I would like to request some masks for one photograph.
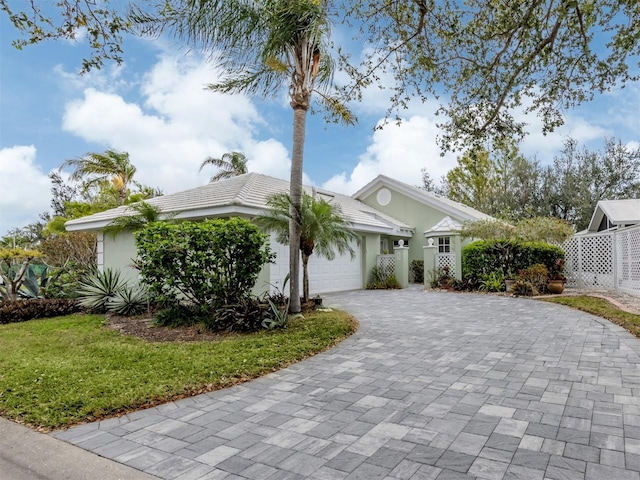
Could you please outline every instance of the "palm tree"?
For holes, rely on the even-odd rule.
[[[290,185],[291,210],[290,219],[290,313],[300,312],[298,240],[300,236],[298,228],[302,197],[302,179],[306,116],[310,105],[312,93],[317,92],[325,107],[346,123],[353,123],[354,119],[348,110],[335,98],[325,92],[332,82],[333,62],[328,52],[329,23],[328,0],[218,0],[202,1],[188,0],[161,11],[160,17],[153,18],[139,9],[133,12],[131,19],[141,25],[145,33],[157,33],[168,30],[192,46],[214,54],[226,75],[221,82],[208,86],[212,90],[225,93],[248,93],[271,98],[283,87],[288,88],[290,104],[293,110],[293,134]],[[317,87],[325,87],[323,92]]]
[[[70,178],[75,181],[82,181],[84,191],[95,185],[109,180],[118,194],[118,204],[123,205],[126,199],[128,187],[132,180],[136,172],[136,167],[130,163],[128,152],[120,152],[110,149],[103,153],[88,153],[80,158],[67,160],[61,165],[59,171],[68,166],[74,167],[74,171]]]
[[[112,221],[104,228],[104,232],[111,234],[114,238],[119,233],[126,230],[133,231],[140,230],[150,223],[160,220],[162,212],[159,207],[151,205],[146,202],[142,201],[128,206],[127,211],[136,212],[132,215],[123,215],[116,218]],[[174,215],[170,215],[165,218],[170,218]]]
[[[248,172],[247,165],[247,158],[243,153],[234,151],[223,154],[221,158],[207,157],[202,163],[200,167],[200,172],[207,165],[212,165],[220,169],[218,173],[210,178],[210,182],[216,182],[220,180],[226,179],[245,174]]]
[[[314,253],[329,260],[334,260],[336,251],[341,254],[350,253],[352,260],[356,254],[351,245],[354,241],[358,243],[359,237],[353,231],[347,221],[343,218],[340,206],[315,198],[303,192],[300,214],[297,218],[299,234],[299,248],[302,255],[303,269],[303,301],[309,301],[308,263],[310,256]],[[283,193],[270,196],[266,204],[270,207],[268,213],[257,218],[256,223],[265,228],[276,233],[277,240],[283,244],[291,244],[289,224],[293,220],[292,215],[293,209],[290,195]]]

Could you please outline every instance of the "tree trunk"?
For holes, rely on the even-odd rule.
[[[290,184],[291,212],[291,219],[289,223],[290,283],[290,305],[289,309],[290,313],[299,313],[301,310],[299,280],[300,252],[300,233],[299,220],[302,198],[302,188],[303,154],[305,138],[305,131],[307,108],[303,106],[294,106],[292,158]]]
[[[304,253],[302,254],[303,270],[303,302],[308,302],[309,298],[309,289],[308,266],[309,256]]]

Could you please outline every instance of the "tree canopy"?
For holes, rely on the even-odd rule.
[[[536,113],[543,121],[546,133],[563,123],[562,111],[592,99],[594,95],[637,80],[640,73],[640,11],[637,0],[537,0],[502,2],[479,0],[456,1],[404,0],[344,2],[348,18],[356,25],[360,25],[361,38],[370,46],[368,55],[358,69],[350,69],[355,81],[346,87],[358,91],[371,84],[385,84],[390,76],[390,110],[404,107],[415,97],[426,99],[442,95],[447,98],[439,112],[447,118],[441,125],[445,133],[439,138],[445,148],[462,148],[490,137],[498,139],[516,138],[524,133],[524,124],[514,118],[514,109]]]
[[[575,140],[570,138],[565,141],[563,149],[553,160],[551,164],[543,166],[535,159],[529,159],[520,154],[513,143],[494,150],[490,153],[486,150],[475,148],[460,157],[457,165],[444,176],[438,192],[452,199],[473,207],[495,217],[511,222],[539,216],[550,216],[565,220],[574,226],[579,231],[587,227],[598,201],[640,197],[640,149],[626,146],[612,138],[605,138],[603,150],[590,150],[584,147],[580,148]],[[427,173],[423,172],[423,188],[434,190],[434,183]]]
[[[463,147],[488,136],[510,138],[523,134],[524,125],[514,118],[514,108],[521,108],[541,116],[546,132],[563,123],[561,111],[592,99],[594,95],[637,80],[640,73],[640,11],[637,0],[538,0],[504,2],[441,0],[393,0],[319,1],[291,2],[234,0],[230,2],[183,0],[137,0],[129,2],[137,13],[151,17],[180,15],[188,9],[195,13],[179,32],[181,37],[206,41],[209,46],[217,46],[218,40],[229,33],[236,35],[239,22],[245,25],[237,38],[236,51],[241,51],[240,42],[264,42],[257,33],[266,24],[251,12],[256,7],[268,7],[276,14],[278,3],[308,8],[314,4],[328,15],[350,26],[357,40],[366,46],[362,63],[355,62],[345,53],[340,62],[352,79],[345,87],[343,94],[350,99],[359,99],[363,89],[374,83],[389,90],[389,112],[397,111],[415,97],[426,99],[442,95],[443,133],[441,140],[444,148]],[[13,44],[19,48],[46,40],[74,38],[81,27],[88,32],[91,55],[83,60],[83,71],[101,67],[109,60],[122,61],[122,36],[136,31],[125,2],[110,0],[56,0],[54,8],[43,8],[38,1],[10,4],[10,0],[0,0],[0,9],[5,12],[20,34]],[[224,3],[235,16],[220,17],[227,26],[215,32],[197,16],[197,4],[216,8]],[[271,81],[254,82],[260,77],[258,70],[250,68],[231,82],[236,87],[251,85],[265,93],[272,93]],[[274,61],[265,80],[277,74],[281,61]],[[251,48],[231,61],[248,58]],[[252,66],[251,62],[240,61],[236,65]],[[288,22],[292,30],[300,24]]]

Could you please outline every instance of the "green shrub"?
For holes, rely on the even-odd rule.
[[[518,280],[520,280],[530,284],[533,288],[533,295],[537,295],[545,291],[549,276],[549,271],[545,265],[541,264],[535,264],[518,272]]]
[[[394,273],[391,269],[378,266],[374,266],[371,271],[370,281],[366,284],[366,289],[398,289],[400,286]]]
[[[385,282],[385,288],[388,289],[400,289],[401,287],[395,275],[395,274],[391,273],[386,279]]]
[[[494,271],[484,277],[480,284],[479,290],[489,292],[499,292],[504,290],[504,277],[502,273],[497,271]]]
[[[462,265],[463,277],[471,279],[478,282],[494,271],[501,272],[506,277],[509,272],[515,272],[526,269],[534,264],[542,264],[550,271],[557,269],[558,260],[564,260],[564,252],[559,247],[542,242],[528,242],[516,240],[479,240],[464,247],[462,251]]]
[[[228,304],[218,308],[213,316],[209,316],[205,321],[205,326],[212,330],[240,331],[244,332],[251,331],[256,331],[267,327],[262,325],[264,320],[272,317],[273,313],[269,304],[264,300],[254,297],[241,297],[235,304]]]
[[[454,276],[452,276],[449,267],[444,267],[431,270],[429,273],[430,277],[430,281],[429,283],[431,288],[441,288],[450,289],[455,287],[456,280]]]
[[[410,271],[410,275],[413,283],[424,283],[424,260],[412,260],[409,267]]]
[[[204,323],[205,317],[195,306],[184,304],[176,303],[174,304],[167,304],[156,312],[153,317],[153,322],[154,326],[171,327],[189,326],[200,322]]]
[[[0,302],[0,324],[16,323],[33,319],[61,316],[67,315],[81,311],[80,307],[74,300],[68,299],[33,299],[31,300],[19,300],[8,302]]]
[[[227,305],[234,305],[249,296],[263,265],[273,260],[273,255],[267,243],[268,237],[260,232],[258,228],[246,220],[235,218],[227,220],[212,219],[201,222],[184,222],[177,224],[169,224],[161,222],[151,223],[144,229],[135,233],[138,255],[137,263],[143,281],[148,287],[151,294],[169,300],[172,304],[184,299],[193,304],[201,311],[211,313]]]
[[[538,295],[537,291],[533,285],[529,282],[525,280],[519,279],[515,281],[511,291],[513,295],[520,296],[529,296]]]

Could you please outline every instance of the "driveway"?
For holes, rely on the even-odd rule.
[[[359,291],[327,295],[324,303],[350,312],[361,322],[359,332],[336,348],[266,377],[228,389],[194,397],[128,415],[59,432],[54,436],[163,479],[339,480],[344,479],[532,479],[640,480],[640,342],[620,328],[594,316],[538,301],[485,295],[425,292],[412,286],[401,291]]]

